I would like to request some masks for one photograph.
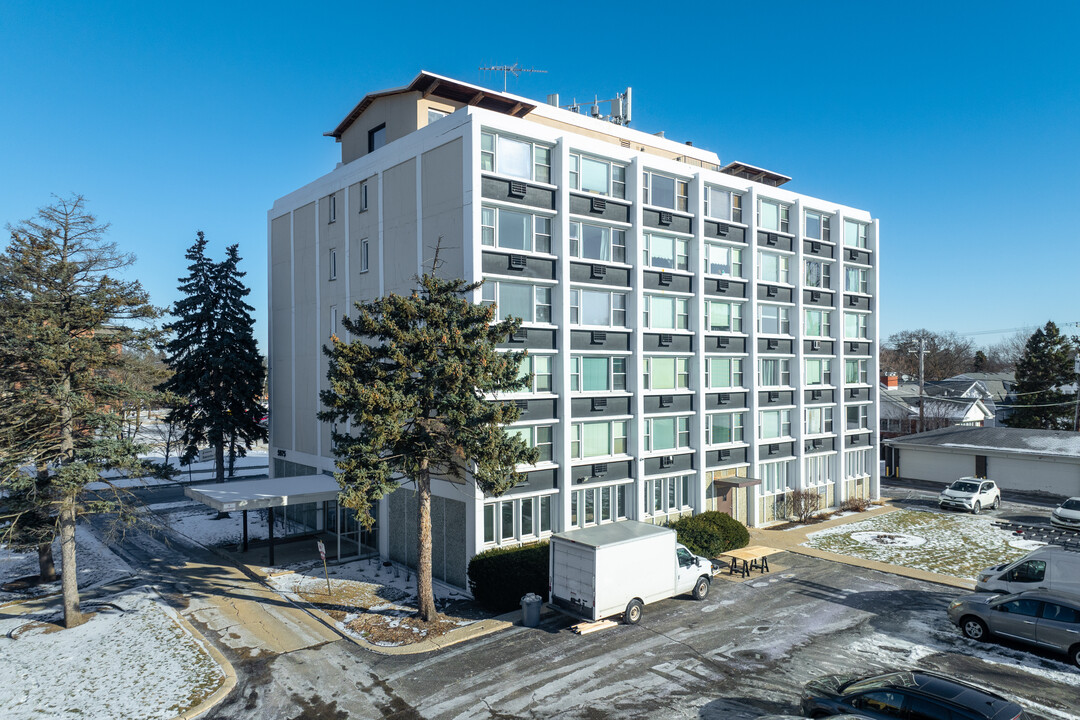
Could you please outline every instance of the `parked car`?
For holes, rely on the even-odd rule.
[[[1030,645],[1048,648],[1066,654],[1071,662],[1080,668],[1080,599],[1052,591],[1033,590],[1009,595],[996,595],[988,593],[976,593],[954,600],[948,608],[948,617],[969,638],[983,642],[993,635],[1011,638]]]
[[[1080,497],[1072,497],[1065,501],[1051,513],[1051,523],[1056,527],[1080,530]]]
[[[977,577],[975,588],[976,592],[999,593],[1016,593],[1028,590],[1050,590],[1080,598],[1080,551],[1060,546],[1048,545],[1035,550],[1016,561],[984,569]]]
[[[929,671],[914,670],[892,672],[871,676],[845,675],[830,676],[811,681],[806,685],[802,698],[802,712],[812,718],[822,718],[854,711],[874,720],[893,720],[897,718],[968,720],[1029,720],[1028,716],[1020,705],[982,688]]]
[[[939,507],[963,509],[978,515],[985,508],[998,509],[1000,505],[1000,490],[993,481],[971,477],[963,477],[948,486],[939,494]]]

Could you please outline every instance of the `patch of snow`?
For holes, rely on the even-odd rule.
[[[1009,541],[1009,546],[1020,550],[1031,551],[1045,546],[1048,543],[1033,540],[1018,538],[1019,539]]]
[[[201,643],[176,621],[175,613],[149,588],[140,588],[106,599],[123,608],[123,612],[104,607],[81,626],[49,634],[25,627],[28,622],[55,619],[29,615],[13,616],[0,620],[0,676],[6,680],[0,686],[0,715],[7,720],[28,720],[42,718],[93,720],[171,718],[190,708],[222,684],[225,675]],[[25,630],[14,639],[5,636],[21,628]]]
[[[113,552],[99,539],[88,525],[81,523],[76,530],[76,559],[78,586],[82,590],[108,583],[133,575],[134,571],[126,562]],[[0,584],[39,573],[38,552],[15,552],[0,546]],[[17,593],[0,591],[0,603],[60,592],[60,581],[46,585],[41,585],[24,592]],[[57,572],[62,573],[62,561],[60,540],[56,539],[53,544],[53,557]]]
[[[926,539],[921,537],[899,533],[882,533],[870,531],[868,532],[856,532],[851,534],[851,538],[856,541],[864,544],[879,545],[898,547],[916,547],[925,544]]]

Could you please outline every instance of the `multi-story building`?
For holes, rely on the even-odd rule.
[[[786,190],[786,176],[734,162],[722,167],[718,154],[585,115],[423,72],[405,88],[367,95],[331,133],[343,150],[338,168],[277,201],[269,214],[271,455],[275,477],[333,471],[330,429],[315,419],[327,369],[321,349],[353,302],[411,290],[439,247],[439,274],[485,281],[474,300],[497,303],[499,315],[522,317],[522,329],[505,347],[528,350],[529,390],[512,396],[522,413],[512,430],[540,450],[540,463],[527,469],[528,480],[499,498],[486,497],[473,486],[435,481],[435,575],[462,586],[468,557],[488,547],[531,541],[562,530],[629,519],[659,522],[691,512],[718,508],[753,526],[775,521],[778,504],[791,489],[817,488],[828,508],[853,495],[878,496],[877,342],[878,224],[867,212]],[[415,555],[413,496],[401,489],[380,503],[377,531],[364,539],[385,557],[407,562]]]

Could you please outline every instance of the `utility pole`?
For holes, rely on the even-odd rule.
[[[919,358],[919,421],[918,432],[923,432],[925,415],[924,412],[924,359],[927,352],[926,345],[926,336],[919,337],[919,350],[909,350],[909,354],[918,354]]]
[[[1074,410],[1074,431],[1080,430],[1080,352],[1074,357],[1074,372],[1077,376],[1077,395],[1076,404]]]

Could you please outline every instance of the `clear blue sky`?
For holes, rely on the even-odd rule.
[[[202,228],[219,258],[228,244],[239,243],[262,344],[266,341],[266,213],[275,199],[334,168],[339,146],[321,134],[333,128],[365,93],[406,84],[422,69],[501,89],[501,75],[478,72],[480,66],[519,62],[548,72],[509,79],[509,91],[542,101],[551,92],[584,100],[634,87],[634,127],[716,151],[724,162],[738,160],[791,175],[790,189],[868,210],[882,221],[881,335],[920,327],[961,333],[1080,321],[1080,231],[1080,63],[1076,56],[1080,3],[805,2],[595,5],[577,2],[539,6],[349,3],[345,4],[65,2],[5,0],[0,13],[0,225],[29,217],[54,194],[84,193],[98,217],[112,223],[111,238],[139,257],[134,270],[159,306],[174,302],[187,248]]]

